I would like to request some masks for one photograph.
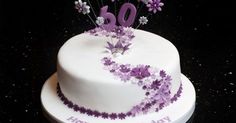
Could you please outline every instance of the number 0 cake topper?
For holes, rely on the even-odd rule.
[[[114,13],[111,12],[112,7],[110,7],[103,3],[107,3],[110,1],[108,0],[96,0],[97,4],[100,9],[99,15],[97,16],[98,13],[96,14],[94,9],[90,1],[91,0],[77,0],[79,1],[75,1],[75,9],[77,9],[78,13],[83,13],[81,14],[87,15],[90,20],[94,25],[96,28],[92,30],[89,31],[90,34],[97,36],[101,36],[112,37],[107,43],[106,49],[112,54],[116,54],[118,53],[123,55],[129,48],[131,44],[131,40],[134,38],[133,31],[131,27],[134,26],[134,23],[137,17],[140,16],[138,21],[139,21],[139,24],[135,27],[136,29],[143,25],[147,24],[148,20],[148,16],[152,14],[156,14],[157,12],[162,10],[163,5],[165,4],[160,1],[162,0],[138,0],[136,6],[129,0],[124,0],[124,1],[120,7],[117,7],[117,4],[123,2],[120,0],[110,0],[114,5]],[[147,10],[146,15],[139,16],[141,11],[142,10]],[[90,15],[91,11],[94,18]],[[119,11],[117,12],[116,8],[119,8]],[[146,8],[142,7],[146,6]]]

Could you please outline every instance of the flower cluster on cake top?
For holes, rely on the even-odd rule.
[[[134,3],[130,3],[133,1],[124,1],[124,3],[120,8],[118,11],[116,5],[122,1],[115,0],[111,0],[115,7],[114,11],[115,13],[110,12],[110,10],[109,6],[105,5],[104,6],[104,1],[96,1],[97,5],[97,6],[102,8],[100,8],[100,12],[99,14],[95,12],[94,8],[96,7],[91,4],[90,0],[86,0],[86,2],[83,1],[85,0],[78,0],[76,1],[75,2],[75,8],[78,12],[88,16],[88,17],[95,27],[95,29],[89,30],[90,34],[97,36],[108,36],[108,34],[111,38],[107,41],[107,45],[105,47],[109,50],[111,54],[116,54],[118,53],[123,55],[130,47],[131,43],[131,41],[134,37],[133,33],[133,29],[130,29],[133,27],[137,17],[139,16],[138,20],[136,20],[140,23],[135,27],[136,29],[143,25],[146,25],[148,22],[148,16],[151,14],[156,14],[157,12],[162,10],[161,8],[165,4],[160,1],[162,0],[138,0],[139,4],[135,6]],[[146,15],[141,15],[141,10],[146,10],[146,9],[142,9],[144,5],[147,9],[146,13],[144,14],[148,14],[145,16]],[[114,15],[118,15],[117,17]]]
[[[112,38],[108,38],[106,49],[112,54],[118,54],[116,53],[123,54],[128,50],[132,40],[135,36],[134,37],[133,29],[128,27],[116,26],[118,27],[116,27],[110,31],[105,30],[99,27],[96,28],[88,31],[89,34],[96,36],[103,36],[110,37]]]

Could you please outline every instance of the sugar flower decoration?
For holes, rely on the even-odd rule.
[[[131,76],[133,76],[137,78],[138,79],[142,79],[146,77],[149,77],[150,75],[150,71],[149,73],[148,68],[151,66],[146,65],[148,66],[141,65],[137,67],[132,69],[131,72]]]
[[[143,25],[147,24],[148,20],[147,17],[143,16],[142,15],[139,19],[139,23],[142,25]]]
[[[87,5],[87,3],[82,1],[83,0],[77,0],[79,1],[75,1],[75,9],[77,9],[79,13],[88,14],[90,13],[90,6]]]
[[[96,24],[98,24],[100,26],[104,24],[105,19],[102,17],[97,17]]]
[[[129,49],[130,48],[128,48],[130,44],[128,45],[123,45],[119,40],[115,45],[109,42],[107,42],[108,46],[106,47],[112,54],[119,53],[124,54],[125,51]]]
[[[164,3],[161,2],[161,0],[149,0],[147,5],[148,9],[148,11],[150,11],[151,13],[151,10],[154,14],[158,11],[161,11],[163,9],[160,7],[164,6]]]

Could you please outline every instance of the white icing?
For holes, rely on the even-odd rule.
[[[105,52],[106,41],[110,40],[110,38],[104,37],[100,37],[92,36],[86,33],[84,33],[71,38],[61,48],[58,54],[58,80],[62,91],[67,98],[76,104],[95,110],[102,112],[112,113],[113,112],[125,112],[129,111],[132,107],[140,103],[145,96],[145,92],[139,86],[129,83],[125,83],[119,79],[117,79],[108,71],[103,69],[103,65],[100,60],[104,57],[109,56],[110,53]],[[140,64],[149,65],[156,68],[165,70],[172,78],[172,82],[171,95],[173,96],[177,91],[180,85],[180,74],[181,76],[180,67],[179,55],[175,46],[165,39],[159,36],[145,31],[139,30],[134,30],[135,37],[132,41],[132,45],[130,50],[126,53],[113,59],[117,63],[137,65]]]

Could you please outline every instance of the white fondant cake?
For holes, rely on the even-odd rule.
[[[58,54],[58,65],[57,69],[58,79],[61,91],[68,100],[81,107],[95,111],[110,113],[124,113],[128,112],[145,99],[147,98],[147,93],[143,85],[142,87],[133,83],[132,79],[124,82],[105,69],[103,63],[100,61],[105,57],[110,56],[114,62],[121,64],[141,65],[148,65],[155,68],[159,71],[163,70],[171,77],[169,94],[171,98],[177,94],[181,84],[181,80],[180,61],[178,52],[174,45],[173,45],[167,40],[159,36],[152,33],[140,30],[134,30],[134,36],[131,47],[125,54],[115,57],[108,53],[105,48],[107,40],[110,40],[110,37],[103,37],[93,36],[88,33],[80,34],[68,40],[61,48]],[[141,81],[147,81],[146,79]],[[151,83],[150,81],[145,83]]]

